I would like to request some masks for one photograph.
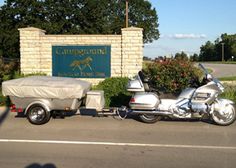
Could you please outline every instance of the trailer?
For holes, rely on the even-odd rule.
[[[101,92],[91,91],[91,83],[81,80],[73,78],[60,77],[38,76],[32,76],[28,77],[6,81],[2,83],[2,92],[4,96],[9,96],[12,103],[11,108],[11,112],[17,112],[18,114],[22,114],[26,116],[30,123],[38,125],[44,124],[48,122],[52,114],[57,112],[68,111],[77,111],[83,102],[86,102],[86,97],[89,93],[89,99],[87,99],[88,107],[94,108],[99,110],[103,109],[104,105],[104,97]],[[91,100],[91,95],[97,94],[97,98],[99,95],[101,103],[99,104],[98,100]]]

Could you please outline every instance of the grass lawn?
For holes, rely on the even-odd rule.
[[[235,102],[236,104],[236,87],[234,86],[225,86],[225,92],[220,95],[221,98],[224,98],[229,99]]]
[[[212,73],[214,71],[212,69],[208,68],[207,69],[208,73]]]
[[[221,81],[236,81],[236,76],[232,76],[228,77],[225,77],[217,78]]]

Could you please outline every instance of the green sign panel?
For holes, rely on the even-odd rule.
[[[78,78],[103,78],[110,77],[110,64],[111,46],[53,46],[52,49],[52,75],[55,76],[71,77]]]

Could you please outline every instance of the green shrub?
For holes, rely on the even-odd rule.
[[[22,77],[36,76],[46,76],[46,74],[41,72],[37,72],[28,74],[23,74],[18,71],[15,71],[13,77],[13,79],[24,78]]]
[[[128,78],[116,77],[111,77],[113,78],[108,78],[101,82],[96,86],[95,85],[94,90],[104,90],[105,98],[106,103],[105,104],[106,107],[118,107],[124,105],[128,105],[129,100],[131,95],[130,94],[130,93],[126,91],[126,87],[129,79]]]
[[[200,71],[195,67],[194,66],[192,62],[186,60],[172,59],[167,59],[167,60],[160,62],[155,62],[151,64],[145,69],[145,73],[151,78],[151,81],[156,88],[165,92],[175,92],[175,93],[180,91],[184,88],[187,87],[191,78],[198,78],[199,75],[200,77]]]
[[[14,71],[16,70],[18,65],[17,64],[17,63],[12,62],[8,63],[4,63],[1,57],[0,58],[0,84],[1,84],[3,80],[4,82],[4,80],[13,78]]]
[[[25,74],[20,73],[17,69],[17,71],[12,72],[14,73],[4,75],[3,77],[3,81],[9,80],[11,79],[15,79],[31,76],[46,76],[46,74],[44,73],[39,72],[35,73]]]
[[[3,96],[1,90],[0,92],[0,106],[5,104],[6,100],[6,97]],[[0,88],[1,89],[1,86]]]
[[[2,90],[0,86],[0,106],[5,105],[9,106],[10,105],[10,101],[9,97],[7,97],[3,96],[1,90]]]

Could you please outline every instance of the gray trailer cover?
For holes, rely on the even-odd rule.
[[[28,97],[47,98],[67,99],[68,98],[80,98],[84,97],[86,93],[90,90],[91,86],[92,85],[88,82],[73,78],[58,77],[40,76],[31,76],[33,77],[29,77],[17,79],[6,81],[2,83],[2,92],[4,96]]]

